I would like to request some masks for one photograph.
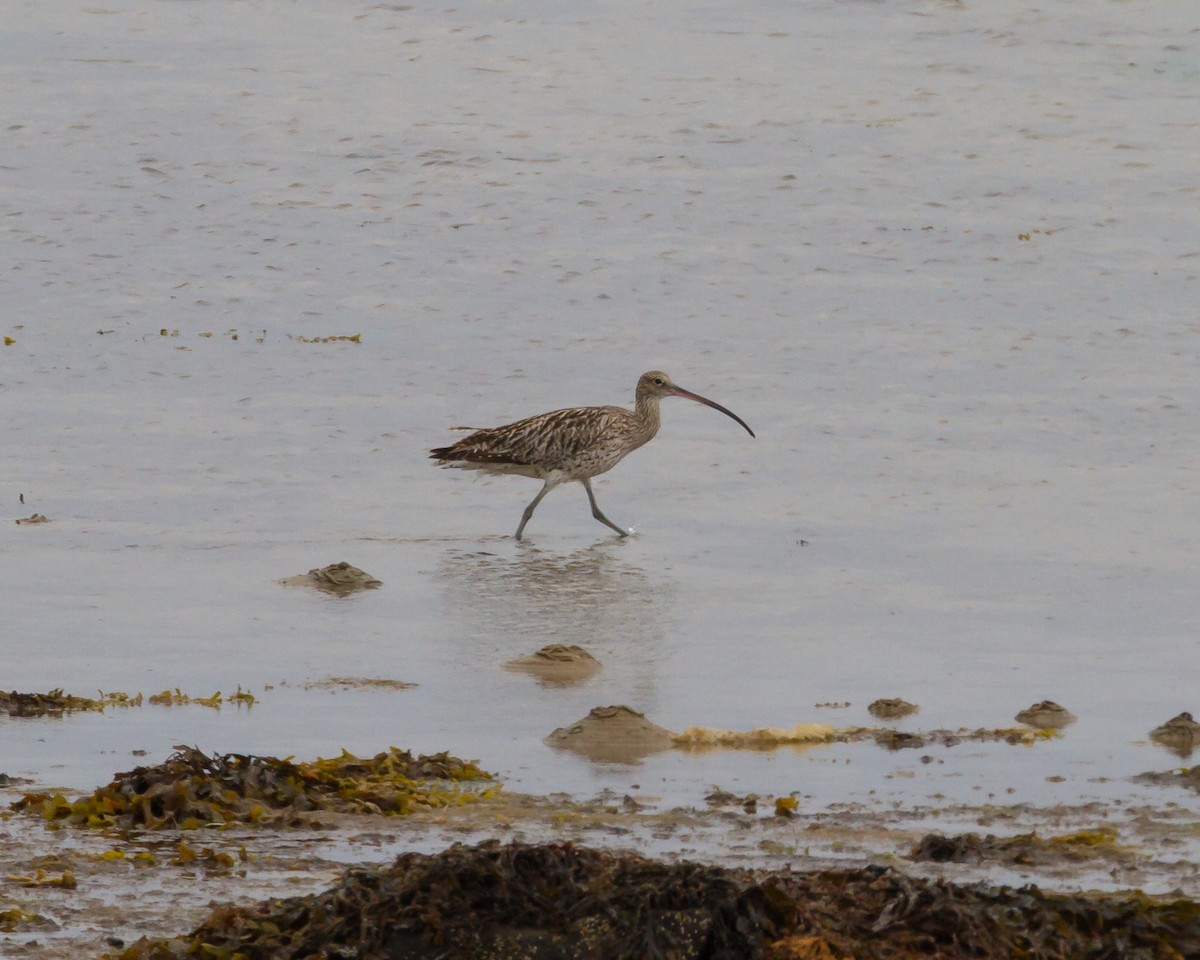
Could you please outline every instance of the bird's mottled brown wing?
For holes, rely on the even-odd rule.
[[[468,462],[535,466],[546,470],[560,469],[599,446],[608,442],[634,417],[629,411],[619,407],[578,407],[552,411],[502,426],[475,431],[452,445],[431,450],[430,458],[446,462],[464,461]]]

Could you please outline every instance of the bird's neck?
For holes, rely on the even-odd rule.
[[[636,400],[634,412],[641,425],[645,435],[645,442],[654,437],[658,431],[661,423],[660,416],[659,396],[639,396]]]

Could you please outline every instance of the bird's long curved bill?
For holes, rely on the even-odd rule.
[[[731,411],[723,406],[709,399],[676,386],[674,389],[674,394],[700,403],[708,406],[726,415],[738,423],[753,437],[756,437],[752,429],[739,417]]]

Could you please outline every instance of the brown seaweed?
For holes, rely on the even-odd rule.
[[[285,824],[316,811],[402,815],[419,808],[462,803],[487,795],[487,790],[463,790],[460,785],[463,781],[490,781],[492,777],[472,763],[444,754],[417,756],[394,747],[371,758],[360,758],[344,751],[340,757],[300,763],[287,759],[238,754],[208,755],[193,747],[179,747],[165,763],[120,773],[106,786],[95,789],[92,795],[69,802],[62,794],[28,794],[11,805],[16,810],[40,815],[46,820],[95,827],[197,829],[241,822]]]
[[[472,847],[455,846],[437,855],[404,854],[387,868],[348,870],[338,885],[318,895],[263,902],[255,907],[220,907],[190,935],[172,941],[142,939],[118,955],[119,960],[197,956],[218,960],[296,960],[313,957],[353,957],[359,960],[485,960],[625,960],[631,958],[686,960],[798,960],[802,958],[896,960],[935,957],[945,960],[1066,960],[1149,960],[1200,955],[1200,907],[1188,900],[1157,900],[1138,894],[1097,896],[1048,894],[1035,887],[990,887],[916,878],[882,867],[763,875],[688,862],[671,864],[564,843],[533,845],[492,841]]]

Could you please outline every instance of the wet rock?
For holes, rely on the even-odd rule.
[[[568,727],[559,727],[544,739],[552,747],[572,750],[593,760],[605,762],[633,763],[653,753],[668,749],[673,745],[673,733],[651,722],[643,714],[624,705],[593,708],[587,716]]]
[[[1060,729],[1074,722],[1078,718],[1056,702],[1049,700],[1045,700],[1034,704],[1016,714],[1015,719],[1020,722],[1039,729]]]
[[[648,805],[638,801],[627,793],[622,799],[620,809],[622,813],[633,814],[641,812],[648,809]]]
[[[1179,756],[1186,759],[1200,743],[1200,723],[1195,722],[1191,713],[1184,711],[1150,732],[1150,739],[1170,749]]]
[[[564,686],[583,682],[596,674],[601,668],[601,663],[586,650],[578,645],[552,644],[541,648],[533,654],[505,662],[504,669],[529,674],[546,684]]]
[[[383,582],[345,561],[309,570],[307,574],[292,577],[279,581],[282,585],[293,586],[309,586],[334,595],[343,597],[362,590],[378,588]]]
[[[919,706],[898,698],[886,698],[873,701],[868,707],[868,711],[871,715],[880,719],[899,719],[919,712]]]
[[[969,834],[950,836],[930,832],[909,852],[909,858],[918,862],[977,862],[982,859],[980,848],[981,843],[977,834]]]

